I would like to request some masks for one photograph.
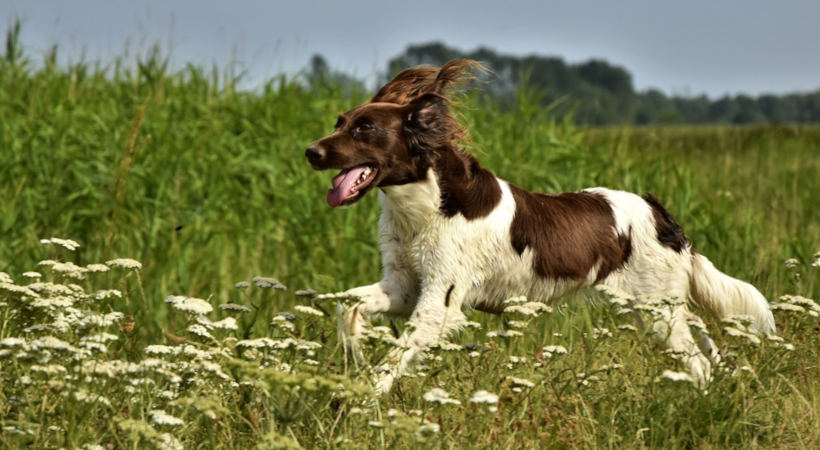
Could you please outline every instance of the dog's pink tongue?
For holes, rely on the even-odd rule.
[[[365,166],[359,166],[342,172],[332,179],[333,188],[329,189],[327,195],[327,202],[332,207],[337,207],[342,204],[342,202],[359,194],[352,192],[352,189],[358,179],[367,167]]]

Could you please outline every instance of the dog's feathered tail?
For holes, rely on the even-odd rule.
[[[775,332],[775,323],[766,299],[755,287],[748,283],[731,277],[721,272],[704,256],[693,251],[692,255],[693,269],[691,281],[691,291],[694,302],[699,306],[711,312],[721,319],[734,315],[743,315],[750,316],[753,320],[750,328],[754,331],[766,334]]]

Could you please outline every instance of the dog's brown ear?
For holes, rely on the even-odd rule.
[[[489,71],[481,63],[468,59],[456,59],[446,63],[440,68],[429,66],[419,66],[407,69],[401,72],[379,90],[377,94],[372,98],[370,102],[386,102],[404,105],[408,104],[425,94],[437,94],[444,97],[449,97],[449,92],[452,87],[463,84],[476,79],[476,74]]]
[[[404,105],[409,103],[431,87],[432,81],[432,77],[439,69],[431,66],[419,66],[404,70],[397,75],[389,82],[381,88],[375,96],[371,99],[371,102],[386,102]]]
[[[477,79],[477,74],[488,72],[488,69],[479,62],[471,59],[455,59],[444,64],[439,70],[430,92],[444,96],[448,96],[448,92],[452,87],[466,84]]]
[[[455,139],[459,137],[460,128],[449,112],[446,99],[436,94],[424,94],[408,105],[404,122],[404,129],[410,148],[417,151],[429,151],[448,145]]]

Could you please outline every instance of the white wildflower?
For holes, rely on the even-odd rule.
[[[27,285],[27,287],[33,291],[37,291],[36,292],[54,296],[55,295],[72,296],[77,294],[76,290],[68,286],[61,284],[56,284],[48,282],[38,282]]]
[[[203,325],[197,324],[191,324],[187,329],[187,331],[195,335],[208,339],[214,339],[213,337]]]
[[[305,314],[312,315],[322,317],[325,315],[323,312],[317,309],[310,306],[302,305],[298,305],[294,306],[295,311]]]
[[[89,341],[85,341],[80,343],[81,346],[86,349],[91,350],[97,351],[104,354],[107,350],[107,346],[102,343]]]
[[[63,247],[71,251],[75,251],[80,245],[80,244],[73,240],[69,239],[63,239],[53,237],[49,239],[41,239],[39,244],[46,245],[58,245]]]
[[[48,309],[65,308],[74,305],[74,301],[71,297],[59,296],[54,297],[46,298],[41,298],[33,300],[29,305],[34,308]]]
[[[459,405],[461,402],[458,400],[450,398],[450,394],[442,389],[438,388],[434,388],[427,392],[423,395],[423,399],[428,402],[433,402],[443,404],[450,404]]]
[[[260,288],[270,288],[284,291],[288,289],[276,279],[271,277],[254,277],[252,281]]]
[[[522,329],[527,327],[528,323],[522,321],[512,320],[507,322],[507,325],[513,328],[515,328]]]
[[[613,286],[605,285],[601,284],[596,286],[595,285],[595,289],[611,298],[616,298],[623,299],[629,301],[633,297],[628,293],[620,289]]]
[[[220,304],[219,308],[223,310],[230,311],[246,312],[250,312],[252,310],[251,309],[243,305],[242,305],[231,303]]]
[[[111,405],[110,401],[106,398],[100,394],[94,394],[90,393],[83,389],[79,389],[73,392],[73,397],[78,401],[85,403],[100,403],[110,407]]]
[[[216,363],[207,361],[200,361],[194,368],[195,370],[208,372],[224,380],[229,380],[232,378],[226,374],[222,369],[220,365]]]
[[[690,382],[694,383],[694,379],[689,374],[682,372],[668,370],[664,370],[660,378],[664,378],[672,381],[679,382],[683,381],[684,382]]]
[[[29,344],[32,350],[56,350],[77,353],[79,349],[68,343],[60,339],[53,336],[44,336],[30,342]]]
[[[775,311],[800,312],[800,313],[807,311],[803,307],[795,304],[789,303],[776,303],[778,304],[771,305],[769,309]]]
[[[479,357],[481,354],[477,351],[471,351],[468,355],[469,357],[474,358]]]
[[[49,375],[56,375],[62,373],[66,373],[67,369],[63,366],[55,364],[51,364],[46,366],[38,365],[30,365],[29,369],[34,372],[43,373]]]
[[[241,340],[235,344],[236,347],[257,348],[272,348],[276,347],[277,343],[272,339],[265,337],[260,338]]]
[[[237,330],[238,326],[235,318],[229,317],[215,322],[211,324],[214,329],[227,330]]]
[[[514,337],[523,336],[522,332],[515,330],[499,330],[495,331],[490,331],[485,335],[490,338],[497,337],[507,338]]]
[[[759,345],[761,341],[760,341],[759,337],[755,335],[738,329],[733,327],[724,327],[724,331],[729,335],[735,337],[740,337],[744,338],[748,340],[755,345]]]
[[[527,298],[524,296],[518,296],[510,298],[509,298],[503,301],[503,304],[507,305],[518,304],[522,304],[527,302]]]
[[[516,364],[525,363],[527,360],[527,358],[522,356],[521,357],[512,355],[510,357],[509,355],[509,360],[510,364]]]
[[[652,315],[656,317],[664,317],[666,312],[662,309],[650,304],[640,303],[633,305],[633,309],[637,311],[649,312]]]
[[[95,300],[106,300],[112,298],[122,298],[122,294],[121,291],[114,289],[110,289],[104,290],[97,291],[91,294],[88,298]]]
[[[160,437],[160,441],[158,447],[161,450],[184,450],[184,446],[176,437],[169,433],[162,433]]]
[[[536,384],[527,379],[509,376],[507,379],[510,380],[512,385],[520,387],[533,388]]]
[[[623,331],[631,331],[636,332],[638,331],[636,327],[630,324],[625,324],[617,326],[617,329]]]
[[[440,432],[440,425],[436,423],[428,422],[421,424],[415,433],[419,435],[428,435],[435,434]]]
[[[464,348],[460,345],[452,343],[450,342],[442,341],[438,343],[439,348],[444,351],[460,351]]]
[[[381,421],[372,420],[368,422],[368,426],[376,428],[383,428],[384,426]]]
[[[322,347],[322,344],[314,341],[305,340],[301,340],[297,342],[296,348],[300,350],[313,350],[318,349]]]
[[[130,270],[139,270],[142,268],[142,264],[138,261],[128,258],[117,258],[108,261],[107,260],[105,264],[110,267],[115,268],[120,268]]]
[[[320,364],[319,362],[308,358],[303,360],[304,363],[310,365],[314,366],[318,366]]]
[[[315,290],[311,289],[305,289],[303,290],[299,290],[295,291],[294,295],[301,297],[307,297],[311,298],[317,296],[317,292]]]
[[[493,405],[498,403],[498,395],[489,392],[485,390],[480,390],[475,392],[471,395],[470,402],[475,403],[484,403]]]
[[[780,297],[780,300],[787,303],[792,305],[796,305],[804,308],[808,310],[808,314],[814,317],[820,316],[820,306],[813,300],[802,296],[796,295],[785,295]]]
[[[774,342],[784,342],[784,338],[781,338],[783,337],[772,334],[766,334],[767,341],[768,340]]]
[[[124,318],[124,314],[117,311],[113,311],[104,315],[92,312],[88,312],[84,315],[78,318],[76,325],[79,329],[83,329],[93,327],[105,328]]]
[[[96,263],[92,263],[85,266],[85,268],[87,272],[98,273],[106,272],[110,270],[110,269],[107,265],[103,264]]]
[[[38,298],[39,294],[33,290],[28,287],[20,286],[13,284],[9,282],[0,281],[0,292],[4,291],[11,294],[22,295],[20,296],[27,297]]]
[[[592,339],[596,339],[610,337],[612,336],[612,334],[608,328],[593,328],[591,335]]]
[[[613,363],[613,364],[604,365],[595,370],[598,372],[608,372],[614,370],[618,370],[622,368],[623,367],[622,365],[617,363]]]
[[[176,417],[169,414],[163,410],[156,409],[149,412],[153,422],[159,425],[177,426],[181,426],[185,423],[182,420]]]
[[[244,289],[250,287],[250,283],[249,283],[246,281],[240,281],[242,282],[237,282],[235,285],[236,288],[240,289]]]
[[[9,347],[22,347],[26,346],[26,340],[22,338],[14,337],[11,337],[0,340],[0,346]]]
[[[537,315],[535,311],[522,305],[513,305],[505,308],[504,313],[510,314],[514,313],[524,315],[528,315],[533,316]]]
[[[173,347],[164,345],[148,345],[144,350],[146,354],[160,355],[164,355],[177,354],[179,351],[177,347]]]
[[[42,277],[42,276],[43,275],[38,272],[34,271],[27,271],[22,274],[22,276],[27,278],[38,279]]]
[[[564,346],[560,345],[550,345],[543,348],[543,352],[550,356],[560,354],[567,354],[568,352],[566,348]]]
[[[464,328],[468,328],[481,329],[482,327],[480,323],[473,321],[467,321],[462,324],[463,329]]]
[[[5,284],[14,284],[14,282],[10,275],[8,273],[0,271],[0,283]]]
[[[792,269],[796,268],[799,264],[799,260],[795,258],[790,258],[786,260],[785,259],[784,264],[788,269]]]
[[[744,329],[754,322],[754,318],[750,315],[741,314],[737,315],[731,315],[727,317],[722,319],[721,322],[727,325],[733,326],[737,328]]]
[[[193,297],[171,295],[166,298],[164,302],[171,304],[173,308],[185,312],[201,315],[210,313],[213,309],[211,305],[205,300]]]

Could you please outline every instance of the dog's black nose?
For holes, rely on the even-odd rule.
[[[312,146],[307,149],[305,153],[306,158],[312,163],[320,162],[325,156],[324,150]]]

